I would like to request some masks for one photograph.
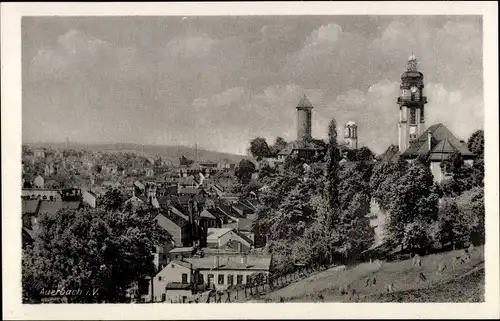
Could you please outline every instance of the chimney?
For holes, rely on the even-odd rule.
[[[432,134],[429,130],[428,135],[428,145],[429,151],[432,150]]]
[[[247,255],[242,255],[240,259],[242,260],[240,261],[242,265],[246,266],[247,264]]]

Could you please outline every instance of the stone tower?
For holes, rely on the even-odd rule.
[[[358,136],[357,134],[358,128],[355,122],[351,121],[348,121],[344,127],[344,138],[348,148],[351,149],[357,149],[358,147]]]
[[[312,139],[311,127],[312,129],[312,112],[313,106],[305,94],[300,101],[297,106],[297,140],[302,141],[306,139]]]
[[[397,100],[400,110],[399,131],[399,135],[398,143],[400,152],[405,152],[410,145],[411,142],[419,137],[425,128],[425,113],[424,106],[427,102],[427,98],[424,94],[424,84],[423,80],[424,76],[417,68],[418,61],[413,53],[408,59],[406,70],[401,76],[400,95]]]

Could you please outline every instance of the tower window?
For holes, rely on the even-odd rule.
[[[412,124],[416,124],[416,112],[415,108],[411,108],[410,111],[409,123]]]

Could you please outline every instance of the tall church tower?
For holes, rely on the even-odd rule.
[[[357,149],[358,147],[358,141],[357,128],[358,130],[356,123],[352,121],[348,121],[344,127],[344,138],[348,148],[351,149]]]
[[[425,113],[424,106],[427,102],[427,98],[424,94],[423,89],[424,89],[423,74],[417,70],[418,61],[413,53],[408,59],[406,70],[401,76],[400,95],[397,100],[400,109],[399,132],[399,150],[403,153],[410,145],[411,141],[417,139],[425,128]]]
[[[305,94],[300,101],[296,108],[297,110],[297,140],[302,141],[307,138],[308,139],[312,138],[311,127],[312,129],[312,112],[313,106]]]

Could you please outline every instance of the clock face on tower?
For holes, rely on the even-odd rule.
[[[418,89],[416,88],[418,87],[412,86],[414,87],[410,87],[412,88],[410,89],[412,93],[416,93]]]

